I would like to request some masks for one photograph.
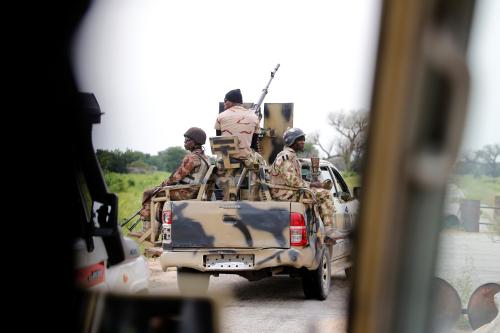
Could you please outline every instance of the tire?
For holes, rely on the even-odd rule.
[[[177,268],[177,284],[180,292],[184,295],[196,295],[205,294],[208,289],[210,278],[210,274],[198,271],[194,269],[188,268]]]
[[[328,297],[331,281],[331,265],[329,252],[325,247],[322,251],[321,259],[318,268],[315,270],[310,271],[308,270],[303,273],[302,280],[302,285],[304,294],[307,299],[313,299],[324,300]]]

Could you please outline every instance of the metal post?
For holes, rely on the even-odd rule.
[[[463,224],[466,231],[471,232],[478,232],[479,230],[480,205],[480,200],[475,200],[463,199],[461,205],[461,216],[460,218]]]

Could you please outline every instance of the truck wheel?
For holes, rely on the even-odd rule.
[[[328,296],[330,287],[331,279],[331,265],[329,252],[325,247],[322,251],[321,261],[317,269],[312,271],[304,271],[302,278],[302,283],[304,294],[307,299],[312,299],[325,300]]]
[[[210,278],[210,274],[198,271],[194,269],[188,268],[177,268],[177,284],[179,289],[182,294],[186,295],[190,295],[203,294],[207,292],[209,284]]]

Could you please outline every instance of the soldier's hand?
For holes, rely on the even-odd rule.
[[[310,187],[321,188],[322,188],[322,183],[318,181],[314,182],[312,182],[310,183]]]
[[[325,180],[322,184],[322,187],[325,189],[329,190],[333,187],[333,183],[331,179],[329,179]]]

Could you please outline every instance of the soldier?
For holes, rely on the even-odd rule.
[[[235,89],[230,91],[225,95],[224,102],[224,111],[218,115],[216,122],[214,127],[218,136],[237,136],[239,141],[239,152],[232,156],[235,158],[244,160],[254,156],[251,146],[253,136],[257,134],[260,130],[259,123],[259,119],[254,112],[243,107],[242,95],[240,89]]]
[[[231,156],[242,161],[246,168],[252,170],[256,178],[258,177],[258,165],[268,165],[263,157],[252,149],[252,142],[256,142],[258,134],[260,130],[259,123],[259,119],[253,111],[247,109],[242,106],[243,101],[240,89],[235,89],[230,91],[225,95],[224,102],[224,111],[218,115],[216,122],[214,127],[218,136],[237,136],[239,143],[239,151]],[[219,177],[217,181],[217,186],[223,188],[227,196],[228,188],[234,186],[234,178],[239,171],[237,170],[228,171],[224,169],[222,160],[217,160],[217,174]],[[258,194],[258,187],[254,184],[250,186],[254,197]]]
[[[271,179],[271,184],[276,185],[282,185],[295,188],[310,188],[315,194],[319,209],[321,218],[325,226],[326,235],[329,236],[333,231],[333,216],[335,209],[331,195],[329,191],[322,188],[322,182],[308,182],[302,179],[301,174],[301,165],[297,158],[296,151],[304,151],[305,137],[304,132],[298,128],[291,128],[285,132],[283,137],[286,147],[276,157],[270,169]],[[299,191],[275,188],[271,188],[271,195],[274,200],[285,201],[299,201]]]
[[[184,135],[184,148],[191,152],[185,156],[177,170],[167,179],[162,182],[161,186],[175,185],[180,184],[190,184],[195,185],[190,188],[174,189],[170,190],[170,201],[190,199],[196,197],[201,179],[204,177],[209,167],[210,163],[203,150],[202,146],[206,141],[206,134],[201,128],[193,127],[188,129]],[[150,225],[150,216],[151,194],[156,189],[148,189],[143,194],[143,207],[140,213],[141,218],[143,221],[143,231],[149,229]]]

